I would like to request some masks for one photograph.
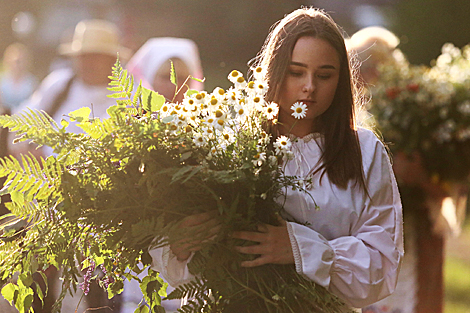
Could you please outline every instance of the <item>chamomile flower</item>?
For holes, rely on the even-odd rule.
[[[248,111],[245,105],[239,103],[234,106],[235,118],[239,120],[244,120],[248,115]]]
[[[227,115],[220,109],[219,109],[214,112],[214,114],[215,118],[213,123],[214,127],[218,130],[223,130],[224,126],[226,125]]]
[[[224,142],[227,144],[232,144],[235,140],[235,135],[233,131],[229,128],[224,128],[220,136],[223,142]]]
[[[212,96],[218,99],[218,100],[222,101],[226,99],[226,95],[225,90],[219,87],[217,87],[213,90],[212,95]]]
[[[170,113],[172,110],[172,104],[167,102],[168,103],[164,103],[162,107],[160,108],[159,113],[160,111],[160,116],[163,118],[170,115]]]
[[[264,108],[265,102],[264,98],[259,96],[254,96],[256,97],[249,97],[248,101],[257,111],[262,112],[263,112],[265,107]]]
[[[287,137],[283,135],[282,135],[277,138],[275,144],[274,142],[274,146],[276,150],[276,154],[286,154],[290,149],[292,144],[291,140]]]
[[[258,140],[259,144],[263,146],[267,145],[270,141],[272,136],[264,131],[263,130],[260,134],[260,139]]]
[[[270,120],[274,119],[277,115],[279,111],[279,106],[274,102],[272,102],[268,104],[264,109],[265,114],[268,119],[269,120]]]
[[[245,90],[248,95],[254,95],[252,96],[256,95],[256,83],[253,81],[249,81],[251,82],[248,82],[246,87]]]
[[[268,85],[266,81],[260,80],[255,82],[255,90],[256,94],[261,95],[259,96],[264,96],[266,93],[268,89]]]
[[[264,152],[259,152],[254,156],[252,161],[255,166],[262,166],[263,164],[266,160],[266,153]]]
[[[259,66],[255,68],[252,68],[253,75],[256,80],[263,80],[265,76],[266,72],[263,67]]]
[[[305,117],[306,116],[307,106],[307,105],[301,102],[296,102],[291,106],[291,110],[293,110],[292,116],[293,116],[297,119],[301,119]]]
[[[236,81],[234,82],[235,88],[242,89],[244,89],[247,85],[247,83],[244,77],[243,76],[239,76],[241,77],[238,77]]]
[[[208,110],[212,112],[216,111],[216,110],[220,109],[221,106],[223,102],[221,100],[214,96],[213,95],[208,103]]]
[[[207,142],[207,141],[204,135],[196,133],[194,136],[194,137],[193,141],[197,148],[198,147],[202,147],[206,146]]]
[[[236,70],[232,70],[230,74],[228,75],[228,79],[234,84],[236,83],[238,78],[241,77],[243,78],[243,76],[240,72]]]

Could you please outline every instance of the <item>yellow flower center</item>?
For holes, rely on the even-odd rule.
[[[195,96],[197,100],[201,100],[203,97],[203,95],[202,95],[199,93]]]
[[[219,95],[224,95],[225,93],[223,89],[219,89],[218,91]]]
[[[262,72],[262,68],[260,67],[258,67],[254,70],[258,73],[261,73]]]
[[[167,107],[169,106],[163,106],[162,109],[163,112],[167,112],[169,108]]]
[[[219,117],[223,116],[223,112],[219,110],[218,109],[215,113],[215,115],[217,118],[221,118]]]
[[[222,119],[220,119],[216,122],[220,125],[223,126],[225,121]]]
[[[237,82],[240,83],[242,83],[246,80],[241,76],[237,78]]]
[[[252,81],[251,80],[248,84],[248,88],[253,89],[254,87],[254,82]]]
[[[227,140],[231,137],[227,134],[224,134],[223,137],[226,141]]]
[[[301,113],[303,112],[303,109],[299,107],[297,108],[296,109],[296,113],[300,114]]]
[[[239,71],[234,70],[231,72],[231,76],[233,77],[237,77],[239,75],[238,72]]]
[[[216,98],[212,98],[210,102],[212,106],[213,105],[215,105],[219,102],[218,101]]]
[[[241,115],[245,114],[244,113],[244,109],[242,108],[241,108],[238,110],[238,114]]]
[[[189,99],[188,103],[191,105],[194,104],[194,100],[193,99]]]
[[[256,97],[252,100],[256,103],[258,103],[262,100],[258,97]]]
[[[273,111],[273,109],[269,107],[268,106],[267,111],[268,113],[272,113]]]

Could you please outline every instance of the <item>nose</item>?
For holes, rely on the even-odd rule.
[[[309,76],[308,78],[307,76],[303,86],[302,91],[308,94],[310,94],[314,92],[315,88],[315,83],[314,78]]]

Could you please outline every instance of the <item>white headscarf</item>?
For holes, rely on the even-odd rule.
[[[172,58],[179,58],[187,65],[190,75],[200,79],[204,78],[197,46],[192,40],[183,38],[162,37],[160,38],[151,38],[138,50],[128,62],[126,67],[133,76],[136,82],[142,80],[144,85],[151,86],[153,82],[156,73],[165,61]],[[199,90],[203,90],[203,83],[191,79],[187,82],[191,89]]]

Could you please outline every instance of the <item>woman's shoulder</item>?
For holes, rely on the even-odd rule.
[[[360,127],[357,130],[357,134],[361,147],[365,145],[369,146],[370,145],[376,146],[376,145],[380,146],[384,146],[383,142],[382,141],[372,129]]]
[[[385,146],[381,139],[371,130],[366,128],[358,128],[357,133],[360,145],[364,163],[368,163],[377,158],[384,160],[385,159],[389,159],[389,155]]]

